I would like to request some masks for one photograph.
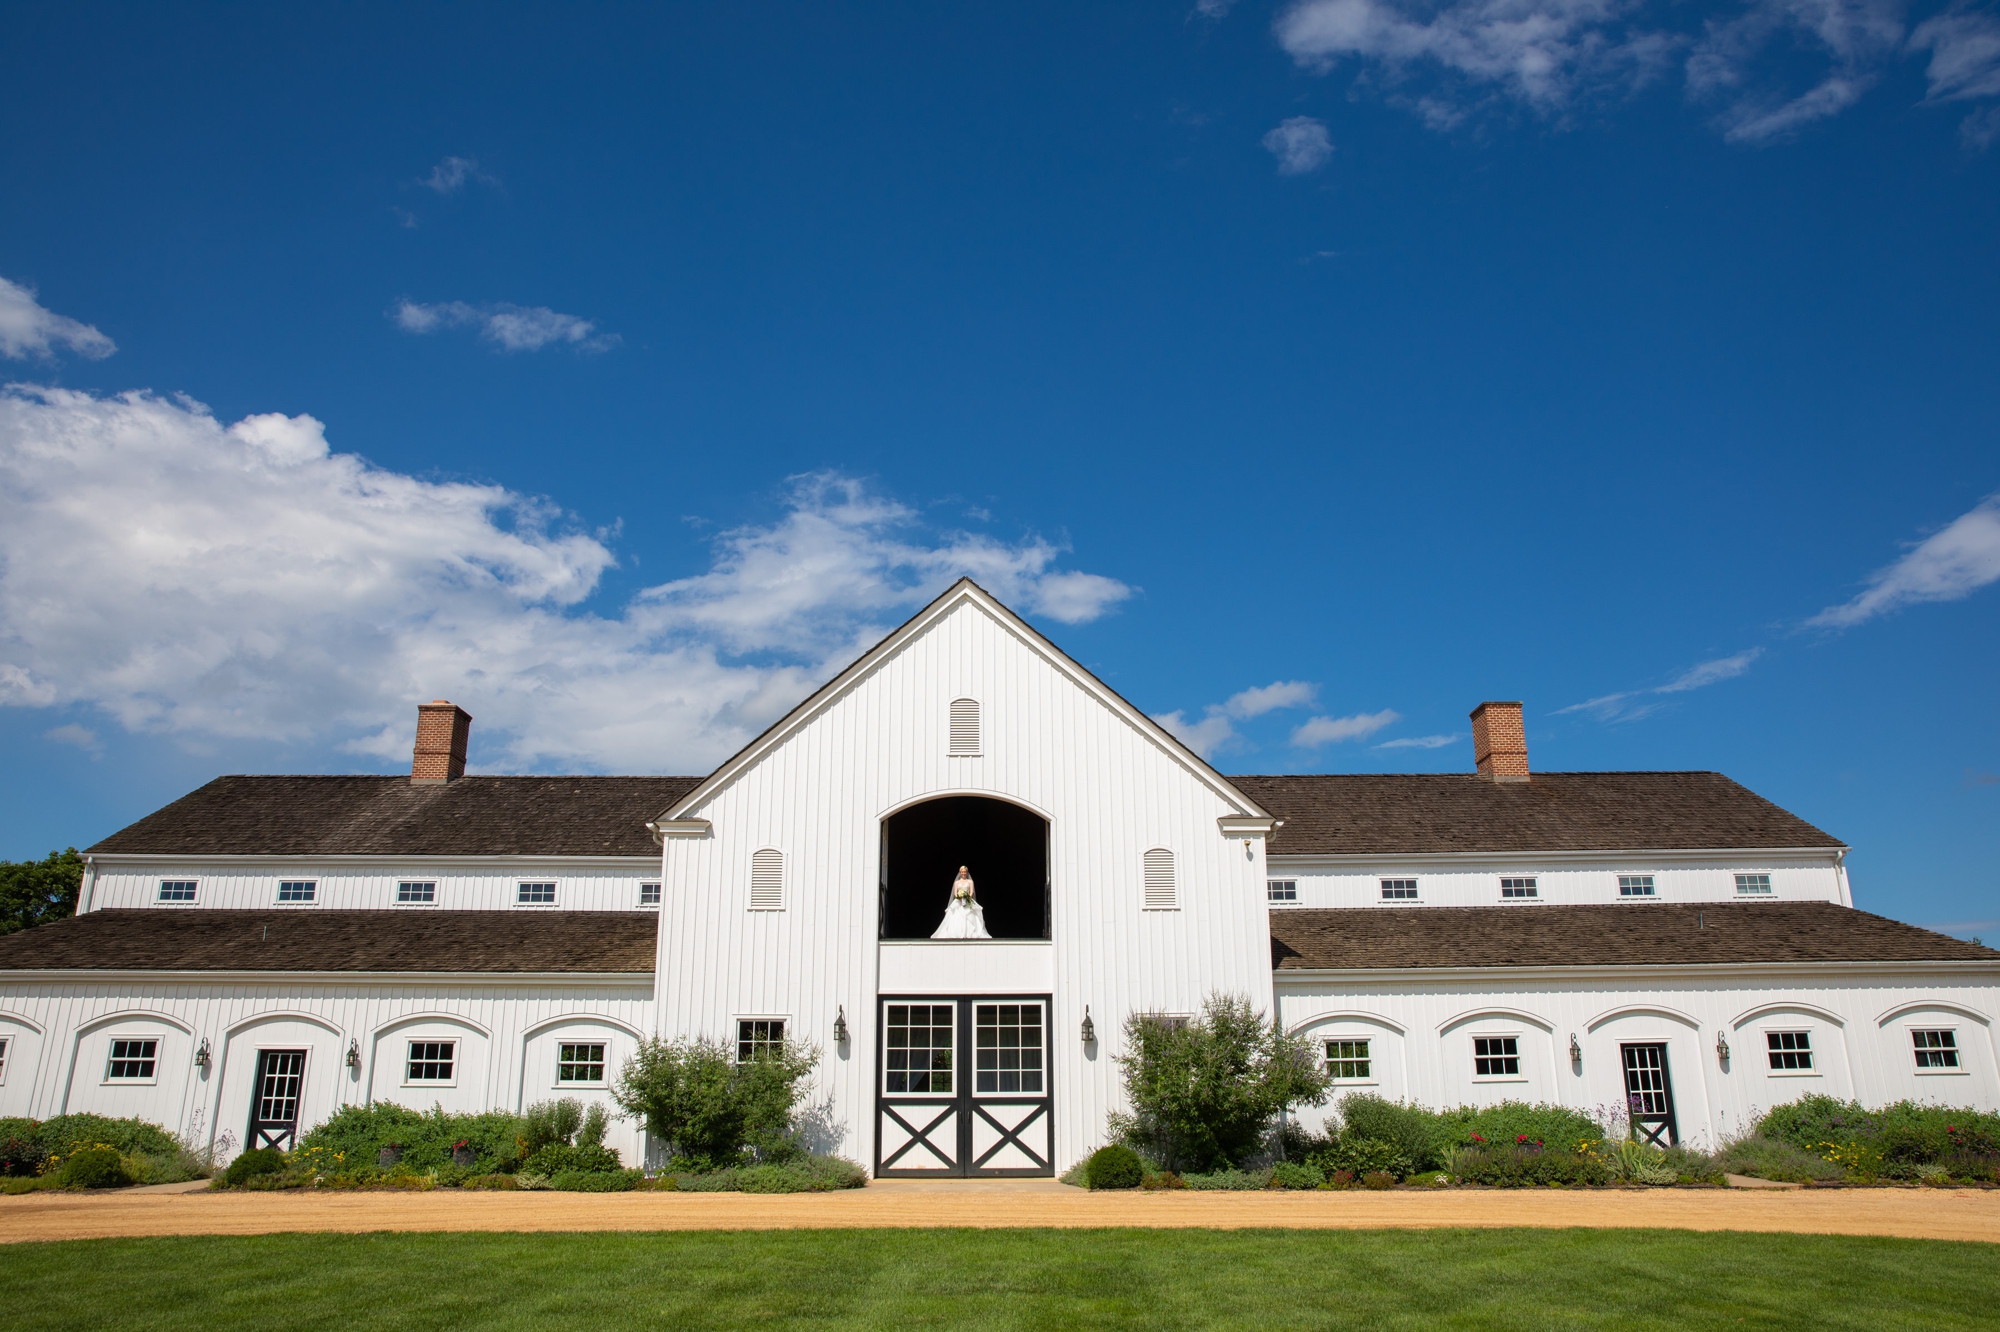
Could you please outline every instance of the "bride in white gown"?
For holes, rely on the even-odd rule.
[[[951,889],[951,898],[941,924],[931,937],[935,939],[991,939],[983,919],[983,911],[974,894],[974,883],[966,866],[961,867]]]

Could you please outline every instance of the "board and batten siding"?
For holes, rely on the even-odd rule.
[[[435,901],[420,909],[469,910],[639,910],[641,882],[659,882],[659,862],[651,857],[496,857],[475,865],[458,858],[370,859],[364,863],[342,858],[200,857],[185,859],[125,856],[96,859],[96,872],[85,908],[234,909],[378,909],[396,907],[399,881],[435,882]],[[193,903],[161,903],[157,895],[161,880],[196,881],[198,895]],[[551,905],[522,905],[517,901],[519,884],[555,882],[557,900]],[[279,901],[280,882],[305,879],[316,883],[315,900],[309,904]]]
[[[2000,1053],[1993,1024],[2000,1015],[2000,989],[1992,967],[1830,963],[1781,967],[1685,968],[1495,969],[1484,975],[1278,973],[1277,1006],[1285,1029],[1315,1040],[1369,1039],[1372,1067],[1367,1081],[1337,1084],[1327,1106],[1299,1112],[1299,1122],[1316,1130],[1350,1091],[1441,1107],[1515,1100],[1555,1102],[1600,1115],[1625,1101],[1620,1044],[1665,1042],[1681,1137],[1711,1146],[1739,1133],[1772,1106],[1820,1093],[1877,1106],[1905,1098],[1956,1106],[2000,1105]],[[1475,1078],[1472,1040],[1481,1036],[1516,1035],[1523,1064],[1518,1079]],[[1810,1075],[1775,1073],[1768,1067],[1766,1033],[1773,1030],[1810,1031],[1816,1066]],[[1949,1073],[1918,1072],[1910,1032],[1917,1028],[1955,1030],[1962,1068]],[[1717,1033],[1724,1035],[1731,1055],[1725,1067],[1717,1052]],[[1583,1057],[1570,1060],[1572,1035]]]
[[[652,979],[549,981],[389,977],[328,980],[295,976],[203,978],[174,974],[10,974],[0,982],[0,1034],[15,1040],[0,1088],[0,1116],[50,1117],[72,1111],[143,1118],[205,1145],[226,1133],[242,1147],[259,1048],[305,1049],[308,1053],[301,1130],[323,1121],[342,1105],[385,1100],[423,1111],[436,1104],[450,1111],[512,1110],[561,1095],[610,1104],[603,1088],[557,1086],[554,1065],[559,1039],[603,1041],[611,1070],[628,1057],[652,1023]],[[460,1064],[453,1086],[404,1083],[406,1039],[456,1040]],[[116,1036],[157,1038],[156,1078],[145,1084],[109,1083],[104,1076],[109,1041]],[[616,1121],[607,1142],[635,1166],[642,1160],[643,1136],[637,1125]],[[211,1051],[208,1069],[197,1068],[194,1054],[205,1038]],[[351,1042],[361,1051],[358,1070],[345,1062]]]
[[[1045,945],[1007,945],[1020,962],[965,967],[988,992],[996,975],[1020,974],[1024,991],[1054,981],[1049,1041],[1059,1171],[1102,1142],[1105,1116],[1121,1104],[1115,1056],[1128,1012],[1194,1012],[1209,992],[1238,992],[1269,1012],[1271,985],[1262,838],[1223,837],[1217,818],[1241,814],[1173,748],[1108,706],[990,611],[962,599],[880,658],[750,764],[678,816],[710,821],[708,834],[665,840],[658,1021],[662,1035],[730,1037],[742,1017],[781,1017],[824,1052],[814,1098],[829,1107],[839,1140],[818,1144],[868,1164],[873,1161],[881,824],[886,815],[930,797],[969,793],[1015,801],[1050,820],[1051,940]],[[767,847],[785,855],[785,909],[751,911],[752,855]],[[1156,847],[1174,852],[1178,892],[1175,910],[1145,910],[1145,854]],[[979,703],[979,756],[952,754],[952,703],[969,698]],[[1087,1004],[1099,1039],[1088,1051],[1078,1037]],[[836,1046],[832,1028],[844,1008],[851,1040]],[[941,905],[950,884],[934,885]]]
[[[1282,905],[1300,908],[1364,908],[1381,902],[1380,883],[1382,879],[1416,879],[1420,905],[1481,906],[1501,904],[1500,879],[1526,876],[1537,879],[1537,901],[1564,904],[1620,903],[1619,876],[1653,876],[1656,902],[1751,901],[1736,890],[1736,874],[1769,875],[1772,892],[1755,901],[1825,901],[1850,907],[1845,872],[1829,852],[1697,852],[1484,856],[1473,854],[1391,857],[1270,857],[1271,877],[1296,882],[1296,898]]]

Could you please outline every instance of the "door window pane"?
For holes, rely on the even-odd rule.
[[[1044,1084],[1043,1011],[1040,1003],[975,1004],[974,1011],[975,1045],[975,1092],[1041,1094]]]
[[[955,1004],[891,1004],[886,1007],[885,1036],[885,1092],[892,1094],[950,1094],[953,1089],[953,1065]]]
[[[257,1118],[261,1123],[294,1122],[297,1118],[305,1055],[303,1051],[275,1051],[264,1054],[264,1075],[258,1090]]]
[[[1622,1047],[1629,1112],[1635,1115],[1653,1115],[1670,1113],[1666,1085],[1664,1048],[1657,1045],[1629,1045]]]

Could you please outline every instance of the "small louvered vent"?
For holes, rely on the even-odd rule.
[[[1175,878],[1174,855],[1170,850],[1156,848],[1146,852],[1144,858],[1144,904],[1146,910],[1174,910],[1178,907]]]
[[[784,910],[784,889],[783,856],[779,850],[766,848],[753,853],[751,872],[750,910]]]
[[[969,698],[959,698],[950,703],[950,723],[949,756],[980,756],[980,706],[977,700]]]

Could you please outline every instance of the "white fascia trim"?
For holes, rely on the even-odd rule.
[[[213,866],[218,868],[379,867],[420,869],[443,868],[500,868],[519,866],[541,869],[580,868],[608,868],[656,871],[660,861],[655,856],[425,855],[371,855],[323,854],[277,855],[233,855],[221,854],[174,856],[145,853],[97,854],[96,859],[102,870],[159,868],[185,869],[192,866]]]
[[[1611,980],[1633,982],[1651,980],[1767,977],[1793,983],[1805,976],[1849,977],[1942,974],[1953,977],[2000,976],[2000,960],[1938,960],[1930,961],[1830,961],[1709,964],[1648,964],[1508,967],[1290,968],[1274,971],[1274,984],[1282,989],[1289,981],[1376,983],[1381,982],[1495,980],[1506,982],[1529,980]]]
[[[392,985],[423,984],[505,986],[562,984],[577,985],[619,985],[650,990],[654,982],[654,972],[589,973],[576,971],[503,973],[490,972],[356,971],[191,970],[25,969],[0,970],[0,990],[28,981],[85,984],[106,980],[193,983],[295,985],[300,983],[350,985]]]
[[[1052,666],[1123,719],[1224,801],[1248,817],[1271,817],[1217,771],[1139,709],[1134,707],[969,578],[963,578],[728,760],[661,815],[657,822],[673,821],[701,805],[736,776],[833,703],[901,647],[965,601],[978,606]]]
[[[1638,850],[1432,852],[1400,855],[1391,853],[1307,854],[1270,853],[1268,860],[1273,868],[1302,869],[1322,868],[1359,871],[1382,867],[1438,867],[1462,872],[1475,864],[1523,865],[1619,861],[1705,861],[1726,860],[1733,864],[1774,863],[1780,859],[1795,861],[1818,861],[1836,867],[1845,853],[1845,848],[1723,848],[1713,849]]]
[[[1222,816],[1217,819],[1219,830],[1226,837],[1268,836],[1281,821],[1268,817],[1234,816]]]

